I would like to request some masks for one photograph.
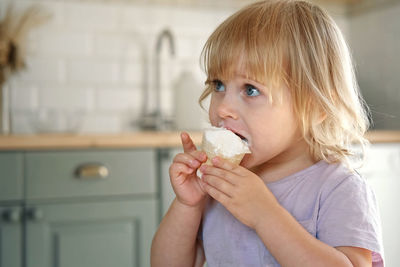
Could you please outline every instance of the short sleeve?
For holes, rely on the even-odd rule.
[[[333,247],[342,246],[351,246],[364,248],[372,251],[373,266],[384,266],[381,228],[379,212],[375,195],[364,179],[357,175],[351,175],[329,186],[322,191],[320,203],[320,208],[317,223],[317,238],[323,242]]]

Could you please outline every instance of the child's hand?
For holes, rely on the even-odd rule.
[[[169,169],[170,180],[178,201],[183,204],[190,206],[196,206],[206,197],[206,193],[202,187],[200,180],[196,175],[196,171],[198,167],[208,159],[205,153],[197,150],[190,136],[186,133],[182,133],[181,137],[184,153],[176,155]]]
[[[223,205],[233,215],[244,224],[255,230],[262,217],[260,216],[266,214],[274,208],[278,203],[273,195],[264,183],[260,177],[243,167],[234,165],[218,157],[212,159],[213,166],[203,165],[200,169],[203,174],[202,179],[202,183],[203,187],[208,194]]]

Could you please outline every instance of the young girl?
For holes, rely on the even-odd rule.
[[[201,165],[207,160],[204,152],[198,151],[187,133],[181,135],[184,152],[175,157],[170,168],[170,178],[176,197],[161,223],[153,241],[151,258],[152,266],[202,266],[206,260],[209,267],[222,266],[383,266],[383,252],[379,216],[373,192],[356,172],[351,170],[348,159],[351,155],[352,143],[367,144],[363,136],[368,127],[368,119],[355,80],[349,53],[340,31],[332,19],[318,7],[305,1],[279,0],[254,3],[242,9],[222,23],[209,38],[203,50],[204,63],[207,76],[206,87],[200,101],[211,95],[209,117],[212,125],[228,128],[249,142],[251,154],[247,154],[238,167],[217,157],[212,159],[213,166]],[[199,167],[203,175],[200,180],[195,174]]]

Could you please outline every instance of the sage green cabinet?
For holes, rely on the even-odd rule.
[[[14,152],[2,152],[0,155],[0,201],[18,200],[23,198],[23,184],[23,154]]]
[[[32,219],[26,224],[26,267],[75,267],[150,266],[149,260],[151,240],[156,224],[156,200],[131,200],[125,201],[66,204],[48,204],[36,205],[27,207],[40,215]]]
[[[159,222],[160,202],[157,183],[157,151],[153,149],[137,149],[101,150],[94,149],[88,150],[5,152],[0,152],[0,242],[0,267],[142,267],[150,266],[150,252],[151,240]]]
[[[93,196],[110,196],[144,194],[154,194],[156,191],[156,154],[155,150],[147,149],[139,150],[94,150],[72,151],[53,151],[27,152],[25,156],[26,170],[26,198],[30,200],[39,199],[62,198],[88,197]]]
[[[22,229],[21,218],[22,210],[20,206],[16,206],[0,205],[0,212],[1,216],[0,227],[0,267],[22,267]]]
[[[22,208],[21,204],[23,196],[23,154],[15,152],[4,152],[0,154],[0,267],[22,267],[22,214]]]

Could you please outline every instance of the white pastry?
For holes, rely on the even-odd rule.
[[[217,156],[226,160],[234,164],[239,165],[243,158],[246,153],[251,153],[247,142],[231,131],[224,128],[211,127],[213,128],[205,130],[203,134],[201,146],[201,150],[207,154],[207,162],[204,164],[212,165],[211,159]],[[201,172],[198,171],[198,176],[201,177]]]

